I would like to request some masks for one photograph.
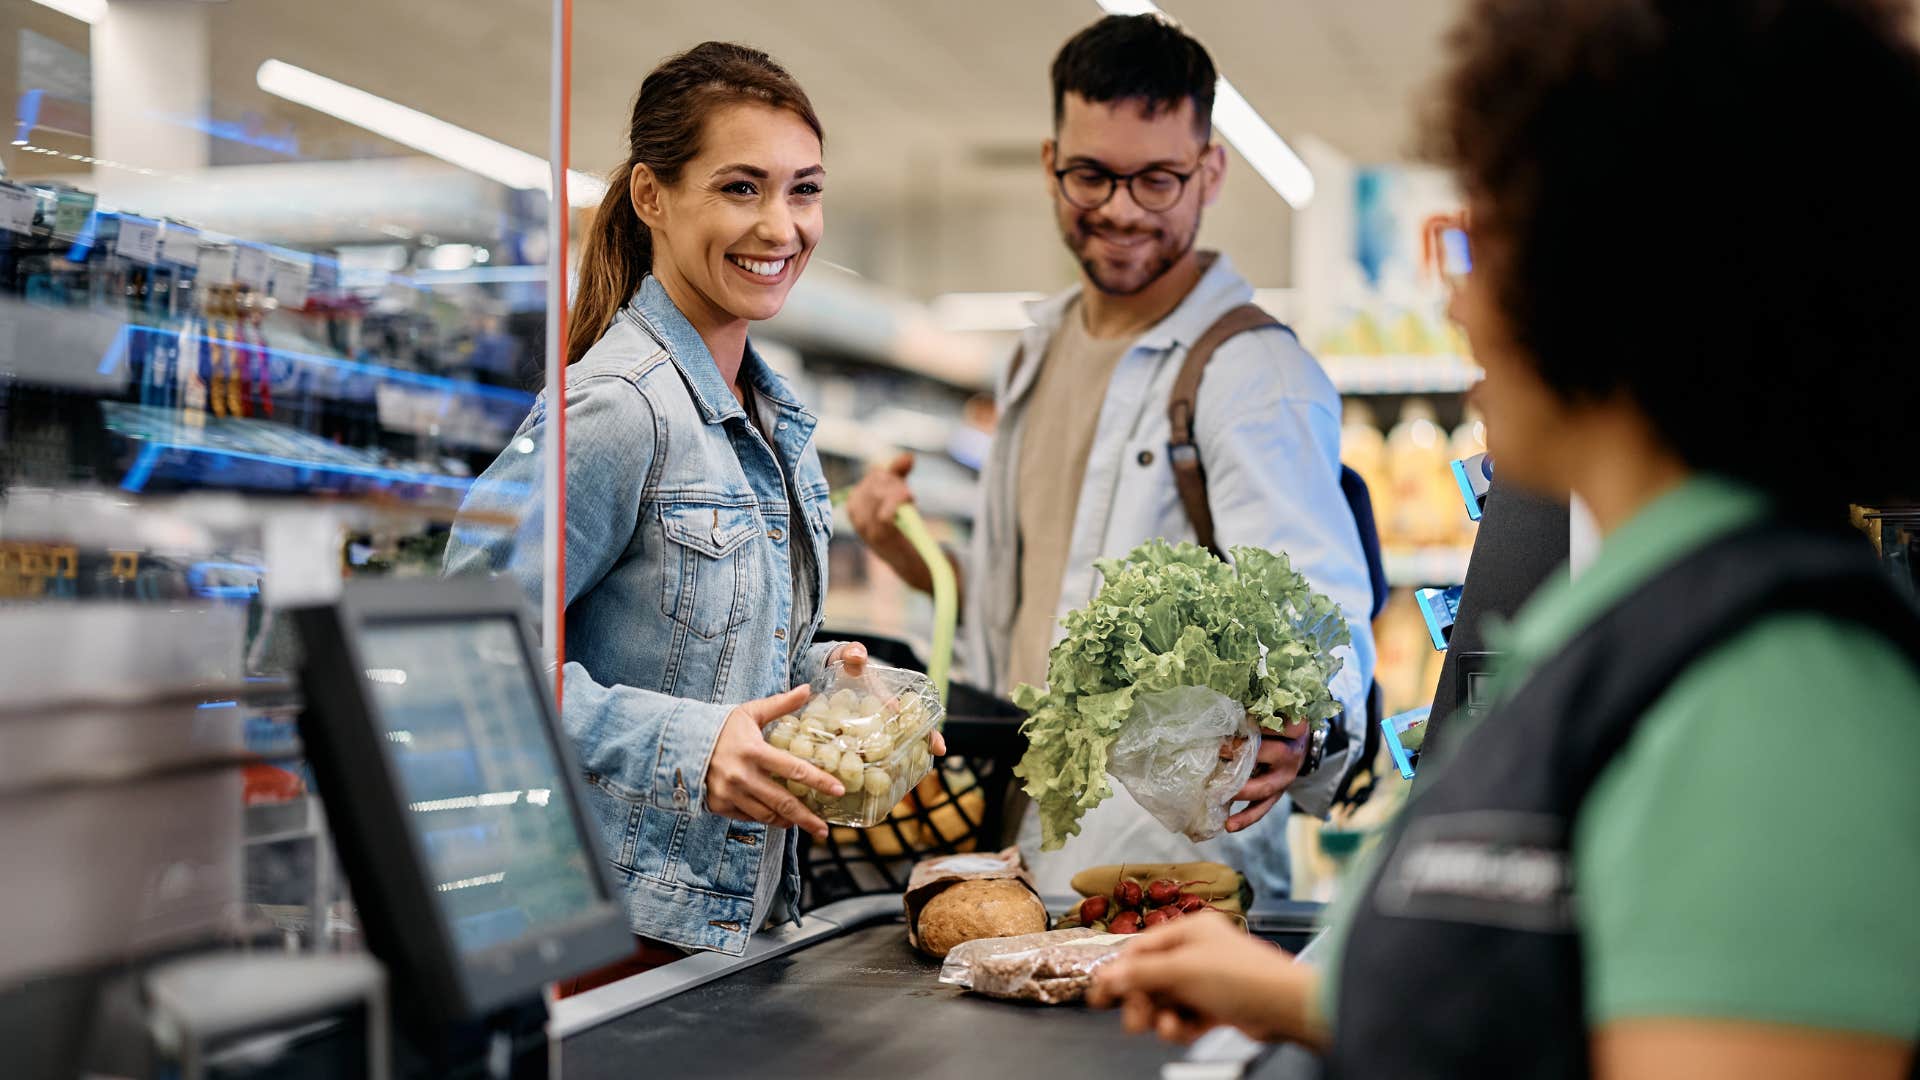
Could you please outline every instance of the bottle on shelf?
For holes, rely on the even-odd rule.
[[[1391,715],[1425,703],[1422,699],[1424,688],[1426,700],[1431,700],[1431,688],[1425,686],[1426,671],[1430,658],[1436,655],[1424,622],[1410,589],[1399,588],[1393,591],[1386,607],[1373,625],[1377,651],[1376,675],[1386,714]]]
[[[1391,497],[1386,533],[1394,537],[1396,546],[1452,545],[1458,534],[1458,500],[1450,469],[1449,448],[1446,433],[1439,427],[1431,403],[1417,398],[1406,401],[1397,423],[1385,438],[1385,470]]]
[[[1380,430],[1372,408],[1365,400],[1350,397],[1344,402],[1341,435],[1341,460],[1360,476],[1369,489],[1376,519],[1384,533],[1387,518],[1386,507],[1391,497],[1385,463],[1385,438]]]

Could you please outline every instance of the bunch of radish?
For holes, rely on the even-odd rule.
[[[1211,910],[1229,913],[1243,913],[1252,896],[1242,877],[1230,868],[1216,863],[1193,863],[1176,865],[1103,867],[1077,874],[1072,883],[1085,897],[1058,922],[1061,927],[1084,926],[1105,932],[1131,934],[1192,913]]]

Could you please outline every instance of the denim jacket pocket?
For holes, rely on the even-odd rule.
[[[662,612],[700,637],[712,639],[741,624],[748,617],[748,570],[737,554],[759,530],[758,515],[752,507],[698,503],[677,503],[660,508],[663,535]]]

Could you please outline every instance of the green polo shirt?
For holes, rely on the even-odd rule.
[[[1789,1024],[1910,1039],[1920,1032],[1920,782],[1920,675],[1893,644],[1856,626],[1813,614],[1783,614],[1763,618],[1690,665],[1646,714],[1636,734],[1598,779],[1575,820],[1572,840],[1590,1027],[1632,1017],[1678,1016]],[[1765,515],[1768,502],[1756,491],[1722,479],[1698,476],[1662,496],[1609,536],[1587,572],[1545,586],[1495,642],[1502,651],[1502,692],[1509,691],[1614,603],[1680,558]],[[1322,953],[1321,1005],[1333,1022],[1340,948],[1350,925],[1364,866],[1330,913]]]

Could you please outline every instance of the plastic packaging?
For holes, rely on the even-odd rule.
[[[780,717],[762,730],[769,743],[836,775],[847,791],[837,799],[794,781],[782,781],[822,819],[833,824],[864,828],[879,823],[933,766],[930,737],[944,719],[944,709],[925,674],[868,663],[862,675],[852,676],[842,664],[831,665],[812,684],[813,695],[799,714]]]
[[[1121,935],[1098,934],[1088,929],[1073,929],[970,942],[954,947],[943,965],[939,981],[989,996],[1056,1004],[1080,1000],[1091,982],[1095,971],[1116,956],[1129,939]]]
[[[1244,786],[1254,770],[1260,730],[1241,704],[1207,687],[1189,686],[1138,696],[1108,755],[1108,771],[1136,801],[1168,829],[1198,842],[1216,836],[1224,828],[1232,795]],[[1237,738],[1242,740],[1229,758],[1221,758],[1222,743]]]

